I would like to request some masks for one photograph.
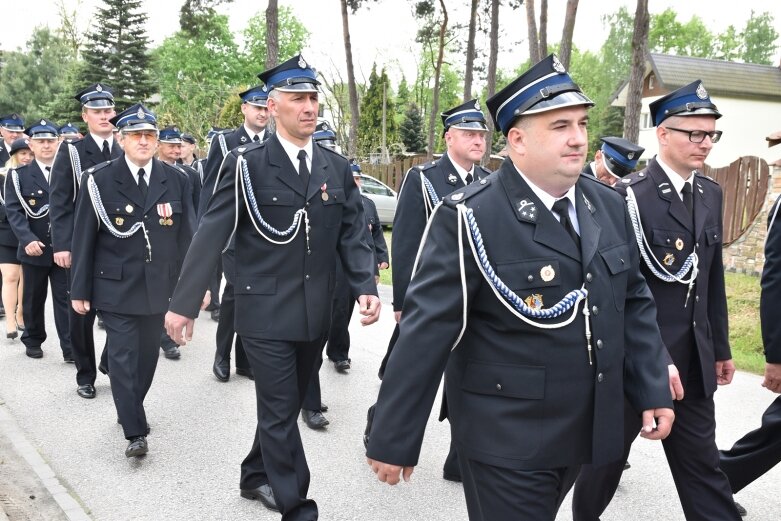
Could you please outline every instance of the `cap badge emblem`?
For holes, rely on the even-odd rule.
[[[627,155],[627,157],[629,160],[633,160],[635,153],[633,152],[629,152]]]
[[[552,62],[553,60],[553,67],[556,72],[561,73],[566,73],[566,70],[562,63],[561,63],[556,55],[553,55]]]
[[[43,118],[40,122],[40,125],[46,125],[46,122]]]
[[[541,279],[545,282],[549,282],[553,280],[556,274],[554,268],[550,265],[546,265],[541,269],[540,274]]]
[[[301,55],[299,55],[299,57],[298,66],[303,69],[307,67],[307,64]]]
[[[267,92],[267,88],[266,85],[263,85],[262,88],[263,91],[266,92]]]
[[[535,310],[541,310],[543,307],[543,299],[541,294],[532,294],[525,298],[524,301],[527,306]]]
[[[697,88],[696,90],[696,94],[700,99],[704,100],[708,98],[708,93],[702,83],[700,83]]]
[[[139,108],[136,114],[138,118],[143,119],[147,118],[146,117],[146,115],[144,112],[142,108]]]
[[[99,84],[97,84],[96,87],[96,91],[98,92],[102,92],[103,90],[102,86]]]
[[[479,102],[479,100],[475,100],[474,106],[475,110],[476,110],[480,111],[481,110]]]

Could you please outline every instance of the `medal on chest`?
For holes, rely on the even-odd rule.
[[[161,203],[156,205],[158,214],[160,216],[159,223],[162,226],[171,226],[174,224],[171,218],[173,211],[170,203]]]

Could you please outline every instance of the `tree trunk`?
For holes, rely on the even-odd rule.
[[[576,18],[579,0],[568,0],[566,10],[564,26],[560,46],[559,55],[559,59],[566,69],[569,69],[572,47],[572,41]]]
[[[645,73],[645,65],[648,43],[649,24],[650,18],[648,7],[648,0],[637,0],[637,6],[634,23],[634,30],[632,42],[632,65],[629,83],[626,109],[624,123],[624,138],[636,144],[639,138],[639,127],[642,104],[642,84]]]
[[[492,97],[496,91],[496,75],[498,56],[499,10],[500,0],[491,0],[491,20],[489,40],[490,40],[489,49],[488,79],[487,84],[487,98]],[[491,155],[492,140],[494,128],[492,120],[489,116],[487,119],[487,124],[489,131],[486,136],[486,149],[483,159],[483,164],[487,163]]]
[[[267,53],[265,66],[267,70],[274,67],[278,64],[278,55],[279,51],[278,40],[278,0],[269,0],[266,12],[266,41]]]
[[[547,36],[547,12],[548,4],[547,0],[541,0],[540,10],[539,33],[539,44],[540,60],[548,55]]]
[[[428,139],[427,143],[428,147],[427,156],[429,159],[433,157],[434,149],[434,140],[436,124],[436,119],[439,113],[439,94],[441,70],[444,58],[445,37],[448,20],[448,15],[444,0],[439,0],[442,11],[442,21],[439,33],[439,45],[437,61],[435,65],[432,107],[429,117]]]
[[[342,17],[345,52],[348,78],[348,87],[351,117],[347,150],[349,156],[355,156],[357,153],[357,140],[359,117],[359,103],[354,71],[349,25],[347,0],[340,0]]]
[[[537,30],[536,18],[534,0],[525,0],[526,8],[528,32],[528,36],[530,60],[533,65],[541,60],[539,42],[539,38]]]
[[[479,4],[479,0],[472,0],[470,18],[466,60],[466,66],[464,84],[463,102],[469,101],[472,97],[473,69],[475,50],[475,40],[477,20],[477,13]]]

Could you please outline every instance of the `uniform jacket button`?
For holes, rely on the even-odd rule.
[[[251,290],[251,286],[247,285],[249,286],[246,286],[246,290],[248,291]]]
[[[591,273],[587,273],[586,276],[586,280],[587,282],[591,282],[593,279],[593,275]]]
[[[597,379],[599,383],[603,382],[604,378],[604,377],[603,373],[599,373],[597,376]]]
[[[527,276],[527,280],[528,282],[532,282],[534,279],[533,274],[532,276],[531,274]]]
[[[497,383],[496,386],[497,391],[501,391],[502,389],[502,385]]]
[[[603,347],[603,341],[600,339],[598,339],[596,343],[597,349],[602,349]]]
[[[592,306],[592,314],[596,316],[599,312],[599,308],[595,305],[596,306]]]
[[[305,280],[310,280],[310,276],[308,274],[306,275],[305,276]]]

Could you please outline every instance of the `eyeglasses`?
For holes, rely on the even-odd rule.
[[[722,131],[689,130],[671,127],[667,126],[667,129],[679,132],[688,134],[689,141],[695,143],[702,143],[705,139],[706,136],[710,137],[712,143],[718,143],[723,133]]]

